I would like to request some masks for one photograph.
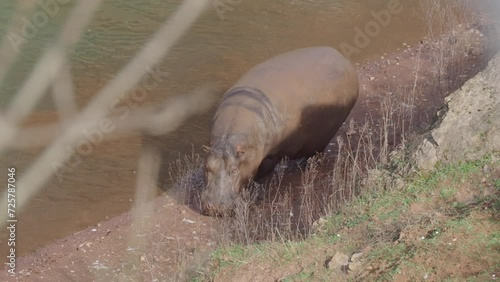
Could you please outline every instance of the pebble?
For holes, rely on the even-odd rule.
[[[500,157],[499,157],[495,155],[493,155],[491,161],[491,163],[495,164],[496,163],[499,161],[500,161]]]
[[[485,174],[489,174],[491,173],[491,169],[489,165],[486,164],[483,168],[483,173]]]
[[[354,271],[362,268],[362,264],[359,262],[352,262],[354,263],[350,263],[348,267],[349,267],[349,270]]]
[[[349,257],[346,255],[342,253],[337,252],[332,258],[328,264],[328,268],[331,269],[335,269],[339,268],[343,266],[347,266],[349,264],[348,261]]]
[[[184,218],[183,218],[182,222],[185,222],[191,224],[195,223],[195,221]]]
[[[350,262],[359,262],[360,259],[363,255],[363,253],[356,253],[352,255],[350,260],[352,261]]]

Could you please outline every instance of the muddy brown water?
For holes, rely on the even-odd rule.
[[[269,57],[292,49],[316,45],[326,45],[340,48],[342,42],[355,46],[356,28],[365,29],[374,19],[373,12],[384,10],[398,1],[380,0],[320,0],[316,1],[300,0],[251,0],[235,1],[213,0],[228,4],[241,2],[223,13],[212,6],[208,10],[179,42],[170,54],[159,63],[157,71],[162,81],[153,89],[149,90],[144,104],[155,104],[172,95],[180,95],[208,83],[214,83],[227,88],[248,68]],[[39,194],[31,200],[24,211],[18,215],[17,255],[24,255],[53,240],[77,231],[129,209],[133,202],[138,157],[143,139],[136,135],[124,135],[101,144],[74,169],[50,180]],[[72,55],[72,67],[78,106],[83,107],[137,52],[166,19],[174,12],[180,1],[166,1],[150,0],[139,3],[131,0],[106,0],[94,17],[83,38]],[[426,26],[418,12],[415,1],[400,0],[400,13],[392,15],[392,20],[351,57],[352,62],[361,63],[400,48],[403,42],[412,44],[426,34]],[[49,22],[35,32],[34,38],[27,40],[26,47],[18,53],[18,59],[0,88],[0,106],[5,109],[15,91],[26,77],[31,67],[48,44],[54,39],[71,7],[70,3],[60,6],[60,11],[50,18]],[[178,131],[159,138],[163,151],[163,163],[167,164],[192,151],[202,153],[201,145],[206,144],[211,112],[189,119]],[[17,178],[21,177],[43,148],[9,150],[1,156],[1,171],[6,171],[6,167],[17,167]],[[29,118],[28,124],[51,121],[56,119],[52,100],[47,96],[40,104],[36,113]],[[4,35],[14,5],[3,0],[0,4],[0,35]],[[6,232],[2,231],[0,242],[2,255],[6,247]],[[6,183],[6,173],[0,176],[1,183]],[[31,20],[32,14],[26,12],[26,18]],[[168,178],[164,173],[160,178]]]

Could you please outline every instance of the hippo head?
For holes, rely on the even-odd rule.
[[[224,146],[212,146],[209,151],[206,159],[205,176],[206,186],[201,195],[202,210],[204,214],[211,215],[226,215],[231,213],[234,205],[242,186],[249,180],[253,172],[249,164],[253,158],[254,152],[250,147],[238,142],[224,142]]]

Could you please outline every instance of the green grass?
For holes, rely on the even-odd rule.
[[[221,268],[224,268],[228,266],[238,267],[246,262],[249,256],[249,249],[242,246],[237,245],[231,247],[219,249],[215,251],[212,255],[212,259],[218,261]]]
[[[466,238],[460,238],[457,244],[466,254],[468,248],[475,249],[482,247],[500,252],[500,232],[491,235],[473,234],[481,222],[476,219],[469,218],[470,212],[478,207],[453,200],[457,193],[455,186],[472,181],[482,174],[482,166],[490,161],[489,157],[475,162],[465,162],[454,165],[441,165],[433,173],[415,174],[406,178],[406,186],[398,190],[390,189],[386,190],[375,187],[355,200],[336,214],[326,217],[326,221],[317,235],[300,242],[278,242],[244,246],[239,245],[222,248],[213,254],[212,259],[218,262],[217,271],[227,268],[235,270],[245,264],[268,263],[273,267],[295,263],[316,249],[327,249],[334,253],[333,250],[350,254],[371,243],[372,248],[366,259],[366,263],[381,261],[386,262],[386,271],[378,277],[379,281],[391,280],[401,272],[402,267],[412,269],[416,273],[431,273],[435,271],[410,261],[416,253],[433,252],[436,247],[448,245],[448,241],[444,242],[442,238],[448,238],[454,234],[471,234]],[[433,223],[433,217],[428,215],[411,215],[408,208],[414,203],[439,203],[433,209],[446,212],[447,219],[437,223]],[[321,265],[321,270],[308,267],[286,277],[281,281],[307,281],[327,274]],[[414,243],[402,242],[392,242],[399,237],[399,232],[409,224],[422,227],[423,241],[420,237]],[[494,209],[500,210],[500,201],[497,196],[482,202],[491,201]],[[408,223],[409,218],[420,218],[428,220],[423,223]],[[500,178],[494,181],[495,188],[500,190]],[[352,230],[359,233],[350,234]],[[480,198],[476,203],[482,203]]]
[[[488,248],[492,250],[493,251],[500,252],[500,232],[496,232],[498,233],[491,234],[487,239],[487,241],[486,243]]]
[[[405,244],[400,244],[396,245],[392,244],[383,244],[385,245],[381,245],[376,249],[370,253],[369,258],[370,259],[380,259],[382,258],[388,261],[398,261],[409,255],[408,248]]]
[[[455,188],[449,187],[445,187],[440,190],[440,195],[443,200],[448,201],[452,200],[455,195],[457,194],[457,190]]]
[[[357,212],[348,214],[341,214],[334,215],[328,218],[327,229],[329,234],[336,234],[338,230],[344,227],[352,228],[361,223],[372,220],[375,214],[380,221],[394,221],[407,212],[412,203],[425,202],[431,199],[436,188],[439,185],[446,179],[451,186],[439,189],[439,194],[445,201],[451,201],[458,191],[452,186],[464,182],[472,175],[480,172],[484,164],[490,161],[490,156],[479,161],[473,162],[465,162],[455,165],[443,165],[434,172],[430,174],[418,175],[411,177],[407,186],[402,191],[392,191],[368,193],[353,202],[350,209]],[[455,202],[451,204],[457,211],[461,209],[465,208],[465,204]],[[378,191],[374,187],[373,191]]]
[[[315,272],[300,272],[300,273],[285,277],[283,280],[280,281],[285,282],[289,282],[304,281],[308,281],[313,277],[314,273]]]
[[[450,228],[451,231],[459,232],[465,229],[466,232],[469,232],[473,230],[474,228],[473,223],[467,218],[460,218],[456,219],[453,219],[446,222],[446,227]]]
[[[500,190],[500,178],[498,179],[496,179],[494,183],[496,189],[499,190]]]
[[[347,223],[346,221],[345,226],[351,228],[363,222],[364,222],[369,219],[369,216],[365,214],[358,216],[354,218],[347,220]]]

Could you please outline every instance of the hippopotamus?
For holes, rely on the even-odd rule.
[[[263,62],[253,67],[236,82],[223,96],[216,108],[210,130],[210,146],[208,146],[205,167],[205,176],[206,186],[201,194],[202,213],[208,215],[225,215],[231,212],[242,186],[246,185],[251,179],[256,179],[272,171],[275,165],[285,157],[291,160],[308,158],[324,150],[346,119],[357,100],[359,90],[357,74],[353,65],[336,49],[324,46],[304,48],[286,52]]]

